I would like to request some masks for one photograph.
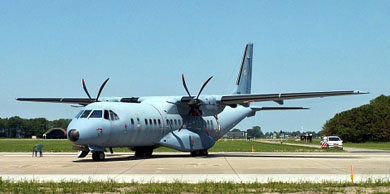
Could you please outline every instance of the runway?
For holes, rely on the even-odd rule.
[[[0,174],[2,178],[16,181],[25,180],[52,181],[98,181],[113,180],[119,182],[172,182],[179,181],[193,183],[208,181],[217,182],[269,182],[273,181],[294,182],[322,182],[327,181],[340,182],[351,181],[351,164],[354,172],[354,183],[371,179],[390,180],[390,152],[338,153],[240,153],[210,153],[210,157],[191,157],[186,153],[174,153],[157,153],[151,158],[145,158],[141,159],[133,157],[133,154],[107,154],[105,162],[93,162],[90,155],[83,159],[78,159],[75,153],[48,153],[41,157],[32,157],[30,153],[0,153]]]

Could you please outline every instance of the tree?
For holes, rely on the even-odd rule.
[[[17,135],[25,138],[29,138],[32,136],[36,136],[41,137],[49,129],[54,127],[66,129],[72,119],[60,119],[52,121],[48,121],[47,119],[43,118],[25,119],[15,116],[16,117],[4,118],[0,118],[0,130],[1,134],[0,135],[4,137],[8,137],[12,138],[17,136]]]
[[[337,135],[345,141],[350,142],[380,141],[390,141],[390,96],[382,95],[370,101],[370,104],[365,105],[349,110],[336,114],[333,118],[329,120],[325,123],[321,132],[324,135]]]
[[[262,131],[261,132],[261,127],[259,126],[255,126],[253,127],[251,128],[253,129],[248,129],[247,132],[247,136],[249,137],[253,137],[257,138],[264,137],[264,135]]]
[[[22,128],[23,121],[20,117],[16,116],[13,117],[9,118],[8,123],[8,132],[7,137],[16,137],[17,130]]]
[[[71,121],[71,119],[57,119],[59,120],[54,120],[50,122],[50,128],[61,128],[66,129]]]

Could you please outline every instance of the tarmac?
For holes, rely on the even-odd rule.
[[[31,153],[0,153],[0,175],[3,180],[22,181],[27,180],[44,181],[42,182],[52,181],[56,182],[63,181],[106,181],[147,183],[152,182],[182,182],[195,183],[208,181],[213,182],[234,182],[238,183],[259,182],[263,183],[270,182],[350,182],[352,174],[355,183],[370,180],[377,180],[390,181],[390,151],[362,151],[360,152],[310,152],[306,153],[287,152],[274,152],[236,153],[232,152],[224,153],[210,153],[208,157],[192,157],[187,153],[174,152],[170,153],[156,153],[150,158],[135,158],[132,153],[106,154],[106,161],[98,162],[93,161],[90,153],[85,159],[78,159],[76,153],[44,153],[43,157],[32,157]]]

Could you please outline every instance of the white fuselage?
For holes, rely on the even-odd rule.
[[[102,147],[118,147],[161,146],[159,143],[161,139],[169,133],[179,130],[180,127],[190,130],[203,130],[211,137],[215,140],[220,138],[242,120],[248,116],[252,116],[254,113],[250,108],[239,106],[235,108],[227,107],[219,114],[215,116],[199,117],[195,118],[192,116],[176,114],[172,108],[177,106],[164,102],[147,101],[140,103],[101,102],[90,104],[82,109],[85,110],[92,110],[113,111],[118,117],[111,116],[107,119],[103,117],[99,118],[74,118],[68,127],[68,131],[74,129],[79,130],[79,139],[73,143],[81,145],[90,145]]]

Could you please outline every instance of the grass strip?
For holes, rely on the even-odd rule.
[[[245,193],[268,192],[288,193],[297,192],[308,192],[331,193],[335,192],[362,193],[375,193],[390,192],[390,182],[386,181],[369,181],[355,184],[347,183],[336,183],[332,182],[316,183],[310,183],[306,182],[298,183],[285,183],[281,182],[259,183],[232,183],[228,182],[218,183],[206,182],[194,184],[177,182],[173,183],[149,183],[145,184],[135,183],[118,183],[113,181],[103,182],[49,182],[41,183],[34,181],[14,182],[0,179],[0,192],[3,193],[101,193],[105,192],[124,193]]]
[[[312,148],[299,146],[295,146],[279,144],[271,144],[252,141],[240,140],[231,140],[221,139],[208,151],[213,152],[251,152],[253,147],[255,152],[318,152],[325,151],[318,148]],[[27,139],[0,139],[0,152],[32,152],[32,147],[38,144],[43,144],[43,152],[77,152],[74,150],[72,150],[72,143],[67,140],[47,140],[41,139],[37,140]],[[154,150],[156,152],[175,152],[176,150],[164,147],[161,147]],[[130,152],[129,148],[114,148],[114,152]]]
[[[343,142],[343,146],[346,147],[369,149],[388,150],[390,150],[390,142],[369,142],[359,143]],[[320,139],[316,138],[310,143],[311,142],[306,143],[306,142],[295,139],[287,139],[283,142],[300,144],[312,145],[316,145],[320,146]]]
[[[355,143],[345,142],[344,145],[345,147],[362,148],[371,149],[386,150],[390,150],[390,142],[373,142]]]

